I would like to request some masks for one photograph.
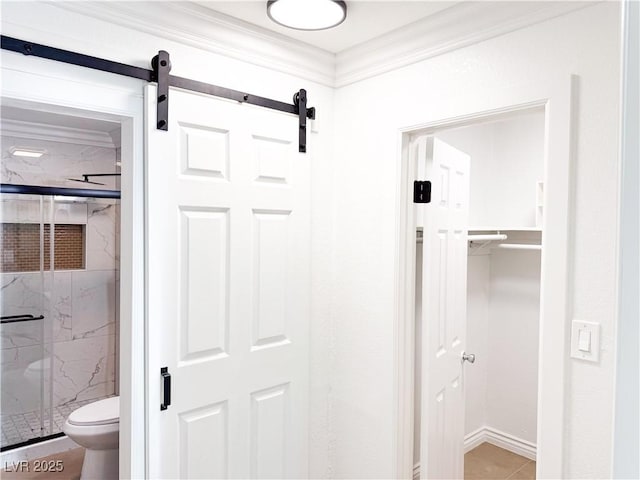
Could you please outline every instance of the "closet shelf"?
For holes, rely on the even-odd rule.
[[[515,250],[536,250],[540,251],[542,248],[540,238],[540,230],[532,228],[523,229],[505,228],[499,228],[495,229],[486,227],[477,227],[474,229],[470,229],[467,238],[469,242],[469,255],[484,254],[491,254],[492,250],[496,249]]]
[[[490,248],[497,249],[520,250],[538,250],[538,251],[542,250],[542,245],[538,244],[509,244],[503,243],[501,244],[494,245]]]
[[[537,232],[541,232],[543,228],[539,227],[500,227],[478,226],[471,226],[466,229],[470,232],[499,232],[497,231],[504,232],[510,231]]]
[[[468,241],[502,241],[507,240],[508,236],[504,234],[482,234],[480,235],[468,235]]]

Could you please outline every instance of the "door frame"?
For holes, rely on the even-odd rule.
[[[456,114],[399,129],[399,179],[397,202],[398,227],[396,241],[396,315],[394,323],[395,462],[397,478],[413,478],[414,386],[415,261],[416,257],[415,235],[417,215],[413,202],[413,185],[417,172],[411,154],[411,141],[414,134],[431,134],[444,129],[466,126],[518,111],[543,107],[545,112],[545,153],[544,160],[545,204],[554,206],[544,211],[542,240],[544,246],[541,263],[541,296],[538,377],[537,458],[537,478],[564,478],[566,371],[570,349],[569,332],[572,309],[570,302],[572,261],[569,248],[574,242],[571,224],[573,213],[573,196],[574,143],[573,132],[575,95],[577,90],[577,76],[565,76],[545,83],[521,85],[499,92],[499,98],[492,96],[469,104]]]
[[[120,478],[146,478],[147,439],[145,418],[146,404],[145,369],[146,335],[144,259],[144,225],[143,102],[142,91],[143,81],[60,63],[2,51],[0,58],[2,62],[2,96],[9,104],[55,113],[78,115],[119,122],[121,126],[122,164],[121,190],[120,273],[120,324],[118,352],[119,359],[118,380],[120,403]]]

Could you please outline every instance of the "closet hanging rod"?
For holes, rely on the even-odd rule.
[[[162,130],[168,130],[168,124],[169,86],[182,89],[236,101],[240,103],[247,103],[295,115],[299,117],[299,153],[306,153],[307,133],[307,119],[316,119],[316,107],[307,107],[307,93],[305,89],[301,89],[294,94],[292,104],[235,90],[181,77],[170,75],[171,63],[168,52],[162,50],[151,60],[152,70],[126,64],[23,40],[7,36],[0,35],[0,45],[2,49],[30,56],[38,57],[125,76],[156,83],[158,87],[157,110],[157,129]]]
[[[467,238],[468,241],[502,241],[508,238],[506,234],[481,234],[479,235],[468,235]]]
[[[542,245],[536,244],[498,244],[491,247],[496,249],[501,249],[522,250],[538,250],[538,251],[542,250]]]

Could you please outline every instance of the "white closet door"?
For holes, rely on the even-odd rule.
[[[468,155],[433,137],[423,137],[417,140],[420,158],[426,159],[427,177],[432,183],[431,203],[425,205],[424,211],[422,309],[422,363],[421,478],[432,479],[462,479],[464,466],[463,446],[464,432],[464,399],[462,354],[465,345],[466,313],[467,235],[470,159]]]
[[[310,239],[309,202],[310,197],[309,156],[297,154],[298,117],[266,109],[172,89],[169,96],[169,131],[156,131],[156,88],[150,85],[146,92],[147,126],[149,374],[149,478],[303,478],[307,476],[309,271]],[[172,377],[172,404],[161,412],[162,390],[160,367],[167,367]]]

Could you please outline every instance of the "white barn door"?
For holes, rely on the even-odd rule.
[[[433,137],[423,137],[418,140],[419,157],[427,162],[427,177],[432,183],[431,203],[425,204],[424,215],[422,289],[422,363],[421,442],[421,479],[462,479],[464,466],[464,390],[462,356],[465,344],[466,322],[467,235],[470,159],[468,155]]]
[[[297,154],[297,116],[175,89],[170,90],[168,131],[156,130],[156,87],[150,85],[146,90],[147,146],[147,206],[149,374],[149,478],[303,478],[307,476],[308,352],[310,233],[309,207],[310,195],[309,156]],[[172,381],[171,405],[165,410],[159,409],[163,398],[160,367],[167,367]]]

